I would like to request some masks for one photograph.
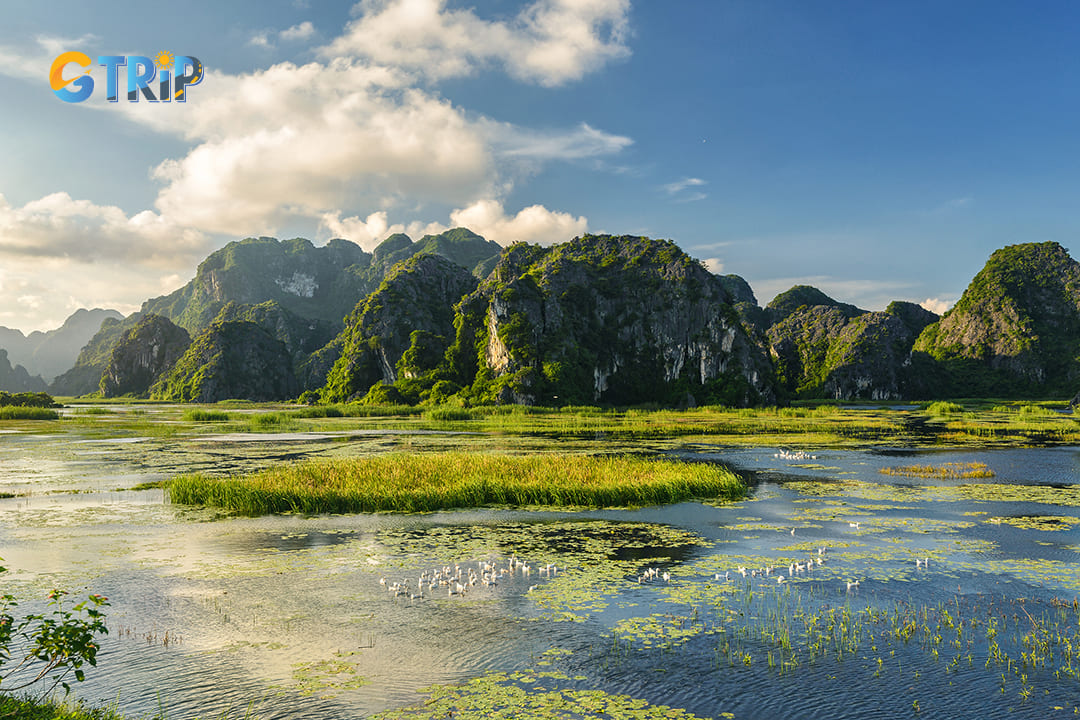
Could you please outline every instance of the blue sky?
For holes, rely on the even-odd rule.
[[[717,271],[745,276],[762,304],[797,282],[813,284],[840,300],[879,310],[894,298],[942,309],[955,300],[994,249],[1011,243],[1056,240],[1069,247],[1078,230],[1080,115],[1080,4],[1042,2],[1037,13],[1017,2],[882,2],[566,0],[444,0],[278,0],[226,3],[190,0],[153,7],[131,2],[20,4],[4,8],[0,43],[0,324],[25,330],[53,328],[78,307],[113,307],[125,312],[188,281],[204,255],[234,239],[255,235],[349,238],[369,249],[396,229],[414,236],[462,224],[503,244],[518,240],[551,244],[587,231],[668,237]],[[64,49],[97,55],[169,52],[199,57],[208,73],[184,104],[105,102],[101,67],[91,72],[99,88],[83,104],[62,103],[48,87],[49,66]]]

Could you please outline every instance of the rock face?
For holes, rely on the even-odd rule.
[[[1070,396],[1080,381],[1080,266],[1059,243],[1048,242],[1013,245],[995,251],[953,308],[936,323],[923,330],[914,347],[924,374],[937,380],[927,390],[933,394],[955,396]]]
[[[81,350],[73,367],[60,375],[50,384],[49,393],[61,396],[77,396],[97,392],[99,388],[100,380],[113,350],[125,331],[134,327],[141,318],[141,314],[137,313],[123,319],[106,318],[97,332]]]
[[[296,316],[335,323],[334,333],[340,328],[340,322],[358,300],[365,296],[374,286],[366,276],[371,257],[355,244],[342,240],[331,240],[326,246],[317,248],[308,240],[299,238],[285,241],[261,237],[231,243],[207,257],[200,265],[194,279],[170,295],[149,300],[143,305],[142,312],[159,314],[192,332],[197,332],[211,323],[228,302],[253,305],[271,301]]]
[[[471,382],[471,399],[476,402],[573,403],[705,402],[744,405],[775,398],[770,362],[749,336],[733,306],[735,298],[722,281],[669,242],[641,237],[587,236],[549,248],[519,244],[506,249],[491,276],[458,307],[457,336],[447,355],[448,366],[462,383]]]
[[[806,286],[797,286],[770,304],[769,314],[783,318],[770,327],[766,333],[779,382],[789,397],[815,398],[893,400],[905,397],[909,387],[908,357],[917,334],[938,316],[912,303],[894,302],[883,312],[868,312],[833,300],[819,290]],[[791,306],[801,299],[824,300],[822,304]]]
[[[336,337],[333,324],[325,320],[302,318],[289,311],[273,300],[254,305],[248,305],[232,302],[226,304],[218,314],[214,321],[248,321],[260,326],[283,343],[297,366]]]
[[[190,337],[186,331],[161,316],[150,314],[142,316],[134,327],[124,332],[119,342],[113,350],[102,374],[99,385],[102,396],[107,398],[125,395],[143,396],[160,377],[171,369],[191,344]]]
[[[292,367],[292,359],[284,344],[255,323],[244,321],[216,321],[198,335],[170,372],[158,381],[151,390],[151,397],[162,400],[209,403],[227,399],[245,399],[255,401],[269,401],[295,398],[300,392]]]
[[[23,366],[17,364],[13,367],[8,358],[7,350],[0,349],[0,390],[12,393],[31,392],[44,392],[48,387],[40,376],[31,376]]]
[[[67,318],[61,327],[45,332],[35,331],[24,337],[20,331],[0,326],[0,348],[7,349],[10,363],[22,365],[32,375],[41,375],[47,383],[73,366],[81,350],[98,331],[105,319],[119,319],[124,317],[115,310],[91,309],[80,309]]]
[[[475,290],[478,281],[467,269],[437,254],[422,253],[396,265],[377,290],[356,308],[347,320],[346,327],[339,338],[340,354],[329,373],[322,394],[324,400],[339,402],[364,396],[375,383],[393,384],[399,380],[408,380],[437,366],[454,335],[453,307],[463,296]]]

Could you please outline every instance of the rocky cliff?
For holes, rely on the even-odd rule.
[[[913,348],[926,380],[926,393],[942,396],[1071,396],[1080,381],[1080,265],[1056,242],[1011,245],[994,252],[955,305],[940,321],[925,328]]]
[[[733,306],[736,299],[722,281],[670,242],[638,236],[586,236],[548,248],[519,244],[505,249],[493,272],[475,293],[464,299],[457,309],[455,342],[449,350],[443,367],[471,386],[463,393],[470,402],[634,404],[648,402],[747,404],[775,399],[771,368],[766,356],[753,342]]]
[[[102,396],[107,398],[125,395],[143,396],[147,394],[153,384],[174,366],[192,343],[188,332],[161,316],[149,314],[141,317],[136,325],[124,332],[112,352],[100,378],[99,386]]]
[[[151,397],[162,400],[206,403],[235,398],[257,401],[294,399],[300,392],[293,370],[292,359],[283,343],[257,324],[245,321],[216,321],[195,337],[186,351],[169,372],[151,388]]]
[[[49,388],[51,394],[61,396],[77,396],[93,393],[99,390],[100,380],[113,350],[125,332],[135,326],[141,317],[138,312],[124,319],[105,318],[98,331],[82,349],[72,367],[54,379]]]
[[[454,334],[453,307],[462,297],[475,289],[478,281],[467,269],[439,255],[423,253],[396,264],[377,290],[356,307],[339,339],[340,354],[329,373],[322,393],[323,399],[337,402],[363,397],[376,382],[388,385],[401,381],[401,386],[438,366]]]
[[[911,385],[909,355],[917,335],[930,323],[937,319],[936,315],[912,303],[895,301],[883,312],[868,312],[834,300],[815,288],[807,286],[796,286],[770,303],[769,315],[782,318],[770,326],[766,333],[778,380],[789,397],[812,398],[893,400],[905,397]],[[819,304],[794,304],[805,300]]]
[[[333,331],[338,331],[342,319],[374,286],[366,276],[371,256],[353,243],[342,240],[332,240],[324,247],[315,247],[310,241],[300,238],[282,241],[262,236],[231,243],[207,257],[200,265],[194,278],[187,284],[170,295],[149,300],[143,305],[142,312],[159,314],[192,332],[197,332],[211,323],[225,305],[231,302],[254,305],[270,301],[299,317],[326,321],[337,325]]]

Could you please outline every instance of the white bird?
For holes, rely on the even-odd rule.
[[[794,536],[796,532],[796,529],[794,528],[792,528],[790,532],[791,535]]]
[[[778,575],[777,578],[777,584],[781,584],[785,581],[785,577],[782,575]]]
[[[853,588],[857,588],[859,584],[858,580],[851,582],[847,582],[847,590],[849,591],[853,589]]]
[[[663,574],[663,580],[666,582],[670,582],[671,577],[669,572],[665,571]]]
[[[860,529],[860,522],[856,521],[857,522],[849,522],[849,527],[856,529]]]

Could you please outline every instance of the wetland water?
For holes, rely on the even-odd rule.
[[[652,708],[612,700],[624,694],[707,718],[1048,717],[1071,715],[1080,704],[1080,530],[1080,448],[813,450],[803,459],[778,457],[778,448],[739,448],[697,443],[664,447],[667,454],[728,464],[753,478],[752,496],[740,503],[576,512],[485,510],[409,515],[232,518],[166,504],[161,490],[121,490],[183,469],[251,469],[284,459],[444,445],[469,439],[387,433],[275,437],[273,441],[127,437],[117,441],[31,431],[0,435],[0,491],[17,495],[0,501],[0,555],[11,570],[3,580],[26,612],[52,586],[109,595],[109,635],[78,696],[96,703],[113,703],[133,718],[164,710],[169,718],[241,716],[250,705],[260,718],[350,718],[419,705],[428,686],[473,682],[459,692],[459,707],[483,707],[501,697],[518,717],[561,717],[606,710],[611,718],[644,718]],[[975,480],[942,480],[881,474],[882,467],[984,462],[995,477]],[[419,577],[457,571],[468,590],[437,584],[415,599]],[[468,585],[469,569],[481,576],[485,562],[496,567],[496,585]],[[445,716],[434,704],[415,717]]]

